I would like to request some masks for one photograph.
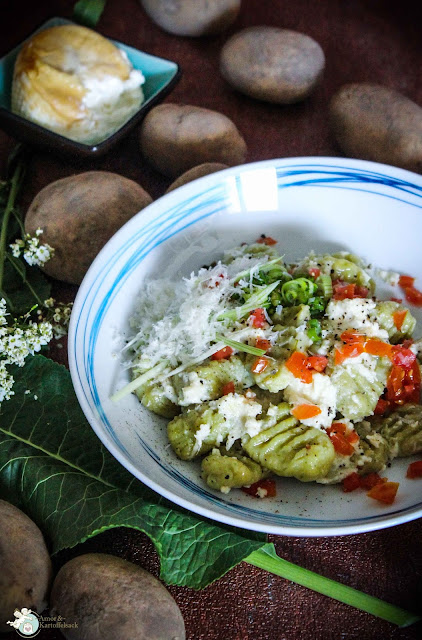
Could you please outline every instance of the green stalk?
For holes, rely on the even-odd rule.
[[[401,627],[406,627],[421,620],[421,617],[396,606],[325,577],[291,563],[278,556],[273,549],[269,550],[262,549],[251,553],[244,561],[252,565],[313,590],[341,602],[352,606]]]
[[[38,305],[43,306],[44,306],[44,302],[40,299],[36,292],[29,282],[26,277],[17,267],[16,263],[12,260],[11,260],[9,255],[6,252],[6,257],[14,268],[20,274],[25,285],[26,285],[36,301]],[[4,265],[4,261],[3,259],[3,263]]]
[[[23,172],[23,167],[19,164],[18,164],[11,180],[11,185],[6,205],[3,216],[0,235],[0,290],[3,290],[4,267],[6,256],[7,232],[9,221],[13,211],[20,183],[21,176]]]

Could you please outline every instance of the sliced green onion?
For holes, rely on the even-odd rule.
[[[119,391],[112,395],[110,399],[114,402],[118,402],[127,395],[134,391],[150,379],[155,378],[159,374],[168,366],[169,362],[167,360],[160,362],[156,365],[136,378],[124,387]]]
[[[235,340],[230,339],[220,334],[216,334],[216,339],[222,342],[227,346],[231,347],[237,350],[254,355],[261,356],[265,354],[267,350],[260,349]]]
[[[331,298],[333,292],[332,281],[329,275],[322,274],[317,277],[316,281],[315,281],[318,287],[318,292],[325,298]]]
[[[308,303],[310,311],[311,317],[320,316],[325,310],[326,304],[327,302],[325,298],[318,296],[317,297],[313,297],[309,299]]]
[[[280,283],[280,281],[276,281],[276,282],[261,288],[249,297],[247,301],[242,305],[228,311],[220,313],[217,317],[218,321],[226,318],[232,320],[238,320],[245,316],[257,308],[265,308],[270,304],[269,297],[272,292]]]
[[[297,278],[283,284],[281,291],[282,293],[283,300],[286,304],[291,305],[306,304],[311,296],[315,293],[317,287],[315,283],[307,278]]]
[[[106,0],[80,0],[74,5],[73,14],[73,18],[79,23],[88,27],[95,27],[99,20],[106,4]]]
[[[314,342],[317,342],[321,340],[322,334],[321,324],[320,324],[319,320],[315,319],[311,319],[309,322],[308,327],[307,334],[310,339]]]
[[[252,270],[262,271],[266,271],[270,270],[272,266],[276,264],[282,260],[281,256],[274,259],[261,263],[257,263],[253,268],[245,270],[236,274],[236,276],[230,280],[230,283],[235,283],[249,275]]]
[[[330,579],[298,566],[278,556],[272,546],[252,552],[245,560],[245,562],[313,590],[317,592],[354,607],[401,627],[406,627],[421,620],[421,617],[408,611]]]

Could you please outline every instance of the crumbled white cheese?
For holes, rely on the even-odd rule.
[[[327,306],[326,312],[326,316],[334,333],[339,334],[346,330],[352,330],[360,332],[366,336],[379,338],[381,340],[388,341],[388,334],[386,330],[380,328],[378,322],[372,320],[372,315],[376,308],[376,303],[372,299],[358,298],[353,299],[335,300],[331,300]]]
[[[400,276],[400,274],[396,272],[389,270],[383,270],[379,268],[375,269],[375,275],[388,284],[392,286],[397,286],[399,282]]]
[[[187,373],[182,374],[182,378],[184,385],[181,391],[181,398],[177,399],[180,406],[184,406],[192,404],[198,404],[209,399],[209,389],[210,385],[209,381],[201,379],[196,371],[192,371]]]
[[[314,373],[312,377],[312,382],[308,383],[303,382],[289,371],[289,382],[284,391],[285,399],[290,403],[295,406],[302,404],[310,404],[318,406],[322,412],[316,416],[302,421],[306,425],[322,429],[331,425],[336,413],[336,389],[329,376],[321,373]]]
[[[263,422],[256,420],[256,416],[262,412],[262,405],[242,395],[230,393],[217,400],[209,402],[210,408],[216,408],[219,412],[229,424],[230,428],[230,434],[227,439],[226,444],[227,449],[230,449],[234,442],[247,436],[252,437],[260,432]]]

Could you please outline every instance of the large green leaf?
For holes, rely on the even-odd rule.
[[[161,559],[161,577],[166,583],[201,588],[218,578],[255,550],[270,547],[265,541],[265,536],[217,525],[174,506],[141,484],[118,463],[102,445],[86,421],[75,396],[69,374],[65,368],[42,356],[35,356],[28,359],[24,367],[12,371],[15,377],[14,396],[3,404],[0,411],[0,496],[22,508],[40,527],[50,544],[52,552],[75,545],[106,529],[121,526],[133,527],[146,533],[153,541]]]

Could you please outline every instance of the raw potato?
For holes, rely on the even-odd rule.
[[[43,270],[52,277],[69,283],[80,284],[87,270],[98,253],[115,232],[135,214],[153,201],[146,191],[134,181],[110,172],[90,171],[55,181],[40,191],[29,206],[25,221],[25,231],[33,236],[38,228],[42,229],[41,241],[50,245],[55,249],[54,257],[43,266]]]
[[[183,36],[199,36],[219,33],[233,23],[240,11],[241,0],[196,0],[140,0],[142,6],[151,19],[164,30],[170,33]]]
[[[422,172],[422,108],[399,92],[379,85],[366,83],[356,83],[343,86],[333,97],[330,106],[330,119],[332,131],[342,151],[349,156],[390,164],[417,172]]]
[[[224,164],[220,163],[204,163],[187,171],[177,178],[168,188],[166,192],[167,193],[192,181],[205,176],[222,170],[228,168],[228,166]]]
[[[167,103],[156,107],[150,111],[144,120],[140,130],[140,140],[141,150],[144,156],[158,171],[170,177],[176,177],[195,166],[208,162],[219,162],[230,166],[243,163],[246,156],[246,143],[234,124],[231,120],[219,112],[195,106],[174,104]]]
[[[52,573],[51,561],[41,532],[34,522],[15,506],[0,499],[0,633],[13,630],[11,626],[6,624],[6,620],[13,621],[15,608],[19,610],[23,607],[40,613],[44,610]]]
[[[74,640],[185,640],[184,622],[178,606],[166,588],[151,574],[139,567],[125,560],[110,555],[93,553],[79,556],[66,563],[59,571],[54,582],[51,595],[51,616],[62,616],[67,624],[77,623],[77,628],[62,629],[65,639]]]
[[[272,103],[289,104],[303,100],[311,94],[322,77],[325,65],[324,52],[318,43],[307,35],[295,31],[267,26],[255,26],[243,30],[233,35],[222,48],[220,59],[220,70],[223,76],[234,88],[251,97]]]

